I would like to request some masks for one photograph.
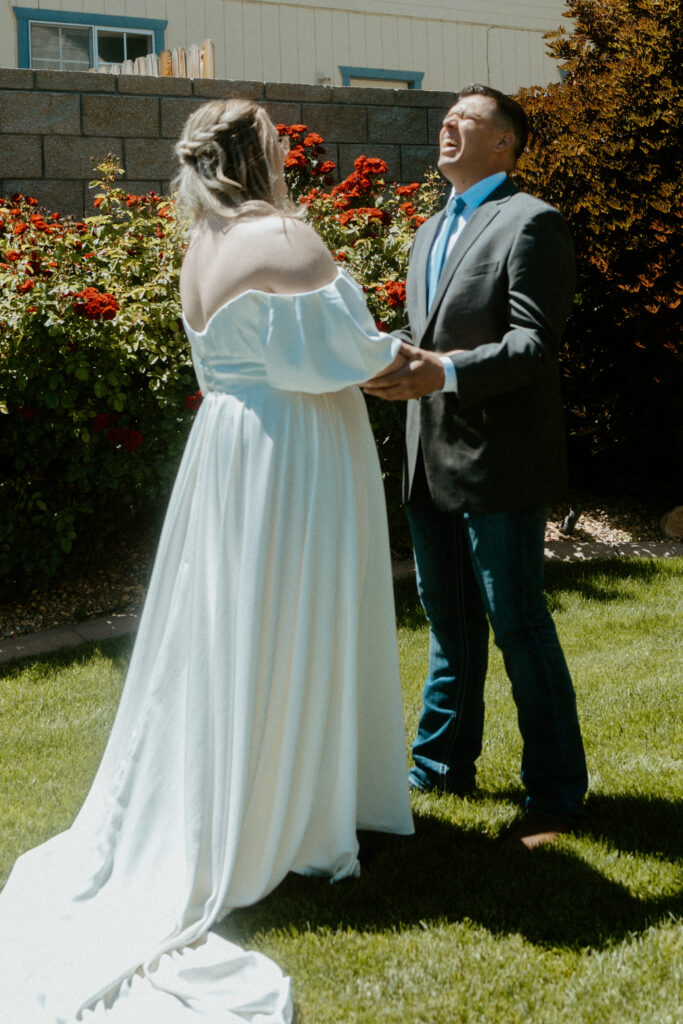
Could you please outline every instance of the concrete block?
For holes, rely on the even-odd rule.
[[[155,97],[145,97],[116,95],[108,96],[82,95],[82,123],[84,136],[93,135],[131,137],[150,137],[159,135],[159,100]]]
[[[115,138],[56,136],[44,138],[45,175],[47,178],[66,179],[92,179],[97,175],[96,166],[110,154],[122,159],[123,155],[123,146],[121,141]]]
[[[265,101],[261,103],[270,118],[274,124],[282,123],[291,124],[308,123],[302,118],[301,107],[300,103],[272,102]]]
[[[264,82],[200,79],[193,79],[193,95],[208,99],[227,99],[231,98],[250,99],[257,101],[262,100],[265,94]]]
[[[326,141],[351,143],[358,142],[364,142],[369,138],[366,111],[364,107],[347,104],[313,104],[303,103],[302,108],[302,123],[307,124],[309,128],[321,134]]]
[[[158,195],[163,195],[162,186],[163,182],[159,179],[153,180],[149,179],[143,180],[128,180],[125,176],[122,180],[122,184],[128,193],[136,195],[149,194],[152,190]]]
[[[300,84],[266,82],[265,87],[265,100],[292,102],[309,102],[328,103],[331,99],[332,88],[323,86]]]
[[[111,76],[116,78],[118,91],[121,94],[143,94],[153,96],[163,95],[180,96],[191,96],[193,91],[191,79],[160,76],[160,77],[132,75],[121,75],[119,76]]]
[[[2,134],[1,138],[0,151],[0,178],[5,177],[42,178],[42,165],[41,140],[38,136]]]
[[[381,105],[394,106],[396,102],[396,94],[402,91],[388,88],[356,87],[333,87],[331,99],[333,103],[368,105]]]
[[[40,180],[10,179],[4,179],[2,183],[3,194],[10,195],[16,192],[35,197],[44,208],[49,212],[57,211],[64,215],[71,215],[79,217],[83,216],[83,195],[81,182],[46,179]]]
[[[369,107],[367,111],[368,123],[368,137],[378,144],[392,143],[420,145],[428,143],[428,123],[426,110],[421,108],[414,108],[396,107],[391,109],[384,107]]]
[[[426,146],[401,146],[401,161],[400,180],[405,184],[422,180],[428,170],[437,168],[438,152],[438,147]]]
[[[167,139],[126,139],[125,146],[124,166],[128,177],[132,178],[161,180],[169,178],[171,174],[175,173],[176,165],[172,141]]]
[[[63,92],[105,93],[115,93],[115,77],[111,75],[101,75],[97,73],[89,72],[60,71],[55,70],[35,70],[35,77],[36,89]]]
[[[30,90],[34,88],[34,74],[33,70],[27,69],[0,68],[0,90],[5,89],[23,89]]]
[[[378,157],[384,160],[388,166],[388,173],[384,176],[386,181],[401,180],[401,147],[397,145],[384,145],[379,148],[372,141],[362,144],[339,144],[339,167],[340,179],[344,178],[354,169],[353,162],[358,156],[363,155],[370,157]]]
[[[80,100],[78,95],[38,92],[0,91],[0,132],[39,135],[61,134],[74,135],[80,133]]]
[[[190,114],[201,106],[205,101],[198,98],[184,98],[162,97],[160,101],[161,107],[161,126],[160,133],[163,138],[176,140],[180,136],[182,128]]]
[[[443,107],[444,112],[452,106],[455,100],[455,89],[453,92],[443,91],[434,91],[412,90],[396,90],[397,105],[402,106]]]

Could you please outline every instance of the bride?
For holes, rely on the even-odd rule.
[[[275,129],[261,108],[247,101],[207,103],[189,118],[179,142],[178,202],[192,224],[180,282],[185,322],[203,400],[190,435],[168,509],[140,628],[113,730],[93,786],[72,828],[19,858],[0,900],[0,1018],[4,1024],[191,1024],[195,1022],[279,1024],[292,1020],[289,981],[272,961],[229,943],[218,924],[232,909],[254,903],[275,888],[289,871],[340,879],[358,873],[357,829],[412,833],[385,509],[378,462],[359,383],[401,363],[400,342],[377,331],[358,286],[339,269],[311,228],[285,210],[282,155]]]

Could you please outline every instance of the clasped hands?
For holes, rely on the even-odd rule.
[[[445,371],[439,356],[434,352],[417,348],[404,342],[394,362],[382,373],[374,377],[361,386],[364,393],[390,401],[398,401],[417,398],[441,389],[445,381]]]

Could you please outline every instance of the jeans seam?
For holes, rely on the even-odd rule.
[[[451,756],[456,742],[461,723],[462,711],[465,700],[467,681],[471,656],[468,629],[467,613],[464,589],[464,574],[462,570],[464,564],[461,560],[461,571],[457,572],[456,577],[458,589],[458,597],[459,617],[461,625],[462,645],[463,652],[461,662],[462,674],[457,703],[457,707],[454,708],[452,720],[445,749],[445,769],[442,773],[444,789],[446,784],[447,771],[450,767]],[[463,518],[460,514],[457,519],[456,548],[456,554],[462,561],[463,555],[469,559],[465,534],[465,526]]]

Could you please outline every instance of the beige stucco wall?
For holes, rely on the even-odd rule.
[[[557,66],[546,56],[543,34],[563,24],[564,0],[452,0],[443,3],[426,0],[227,0],[0,0],[0,67],[17,67],[16,23],[11,6],[80,12],[110,15],[167,19],[166,44],[170,49],[211,38],[216,45],[216,78],[223,79],[315,84],[322,75],[333,85],[343,84],[339,65],[424,72],[422,89],[447,91],[475,79],[512,93],[519,87],[558,80]]]

